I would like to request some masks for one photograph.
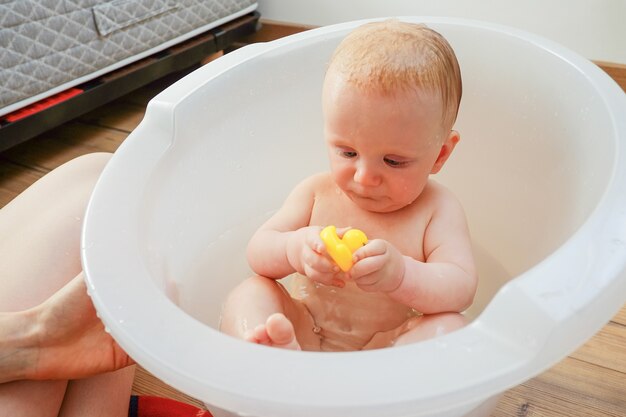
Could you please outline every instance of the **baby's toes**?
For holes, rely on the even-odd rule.
[[[270,344],[270,339],[266,331],[264,324],[261,324],[250,330],[248,330],[244,336],[244,340],[253,343],[266,345]]]
[[[281,313],[276,313],[269,317],[266,323],[266,331],[272,343],[275,347],[279,347],[289,349],[299,350],[300,348],[295,335],[295,331],[292,323]]]

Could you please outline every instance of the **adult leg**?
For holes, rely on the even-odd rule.
[[[114,372],[94,376],[86,379],[69,382],[63,403],[58,417],[80,417],[84,416],[95,417],[127,417],[132,384],[134,377],[135,366],[131,366]]]
[[[38,305],[62,287],[81,272],[80,251],[80,236],[83,218],[87,203],[99,175],[110,158],[108,153],[86,155],[75,159],[52,171],[34,184],[0,210],[0,277],[0,311],[19,311]],[[65,394],[68,381],[18,381],[0,385],[0,415],[23,416],[56,416]],[[130,384],[125,374],[123,384]]]
[[[40,179],[0,210],[0,274],[3,278],[0,282],[0,311],[18,311],[38,305],[76,276],[81,272],[80,249],[80,236],[85,209],[96,181],[109,158],[109,154],[102,153],[82,156],[59,167]]]
[[[17,381],[3,384],[0,384],[0,415],[6,416],[25,417],[35,416],[42,417],[56,417],[61,406],[67,383],[67,381]]]

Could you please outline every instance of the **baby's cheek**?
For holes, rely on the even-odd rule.
[[[400,200],[407,206],[415,202],[422,192],[424,187],[416,187],[415,184],[404,184],[397,192],[400,197]]]

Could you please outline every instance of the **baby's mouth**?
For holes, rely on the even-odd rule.
[[[377,201],[379,198],[371,194],[353,191],[351,191],[351,196],[358,199],[370,201]]]

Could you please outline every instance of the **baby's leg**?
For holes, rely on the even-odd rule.
[[[319,339],[312,330],[315,324],[303,305],[292,299],[288,293],[281,284],[272,279],[259,276],[255,276],[248,279],[235,288],[229,295],[223,307],[220,325],[220,330],[230,335],[253,342],[266,345],[290,349],[319,350]]]
[[[363,350],[376,349],[393,346],[405,345],[429,339],[446,334],[463,327],[467,324],[467,320],[462,314],[456,313],[442,313],[438,314],[425,315],[414,317],[406,321],[398,328],[387,331],[377,333],[372,338],[363,348]]]
[[[81,272],[80,251],[80,236],[84,212],[97,178],[110,158],[110,154],[93,154],[80,157],[56,169],[38,181],[0,210],[0,305],[0,311],[17,311],[27,309],[41,303]],[[0,415],[22,416],[56,416],[63,401],[68,381],[18,381],[0,385]],[[116,383],[130,392],[131,379],[127,373],[122,377],[118,377]],[[102,404],[111,404],[124,397],[108,398],[99,397]],[[90,379],[72,382],[79,385]]]
[[[302,350],[298,342],[293,324],[283,313],[274,313],[267,318],[265,323],[257,325],[255,328],[245,334],[244,340],[254,343],[286,349],[297,350]]]
[[[407,322],[406,331],[401,334],[395,341],[394,346],[409,344],[429,339],[446,334],[461,328],[467,324],[467,320],[462,314],[456,313],[442,313],[436,314],[426,315],[412,319]]]

